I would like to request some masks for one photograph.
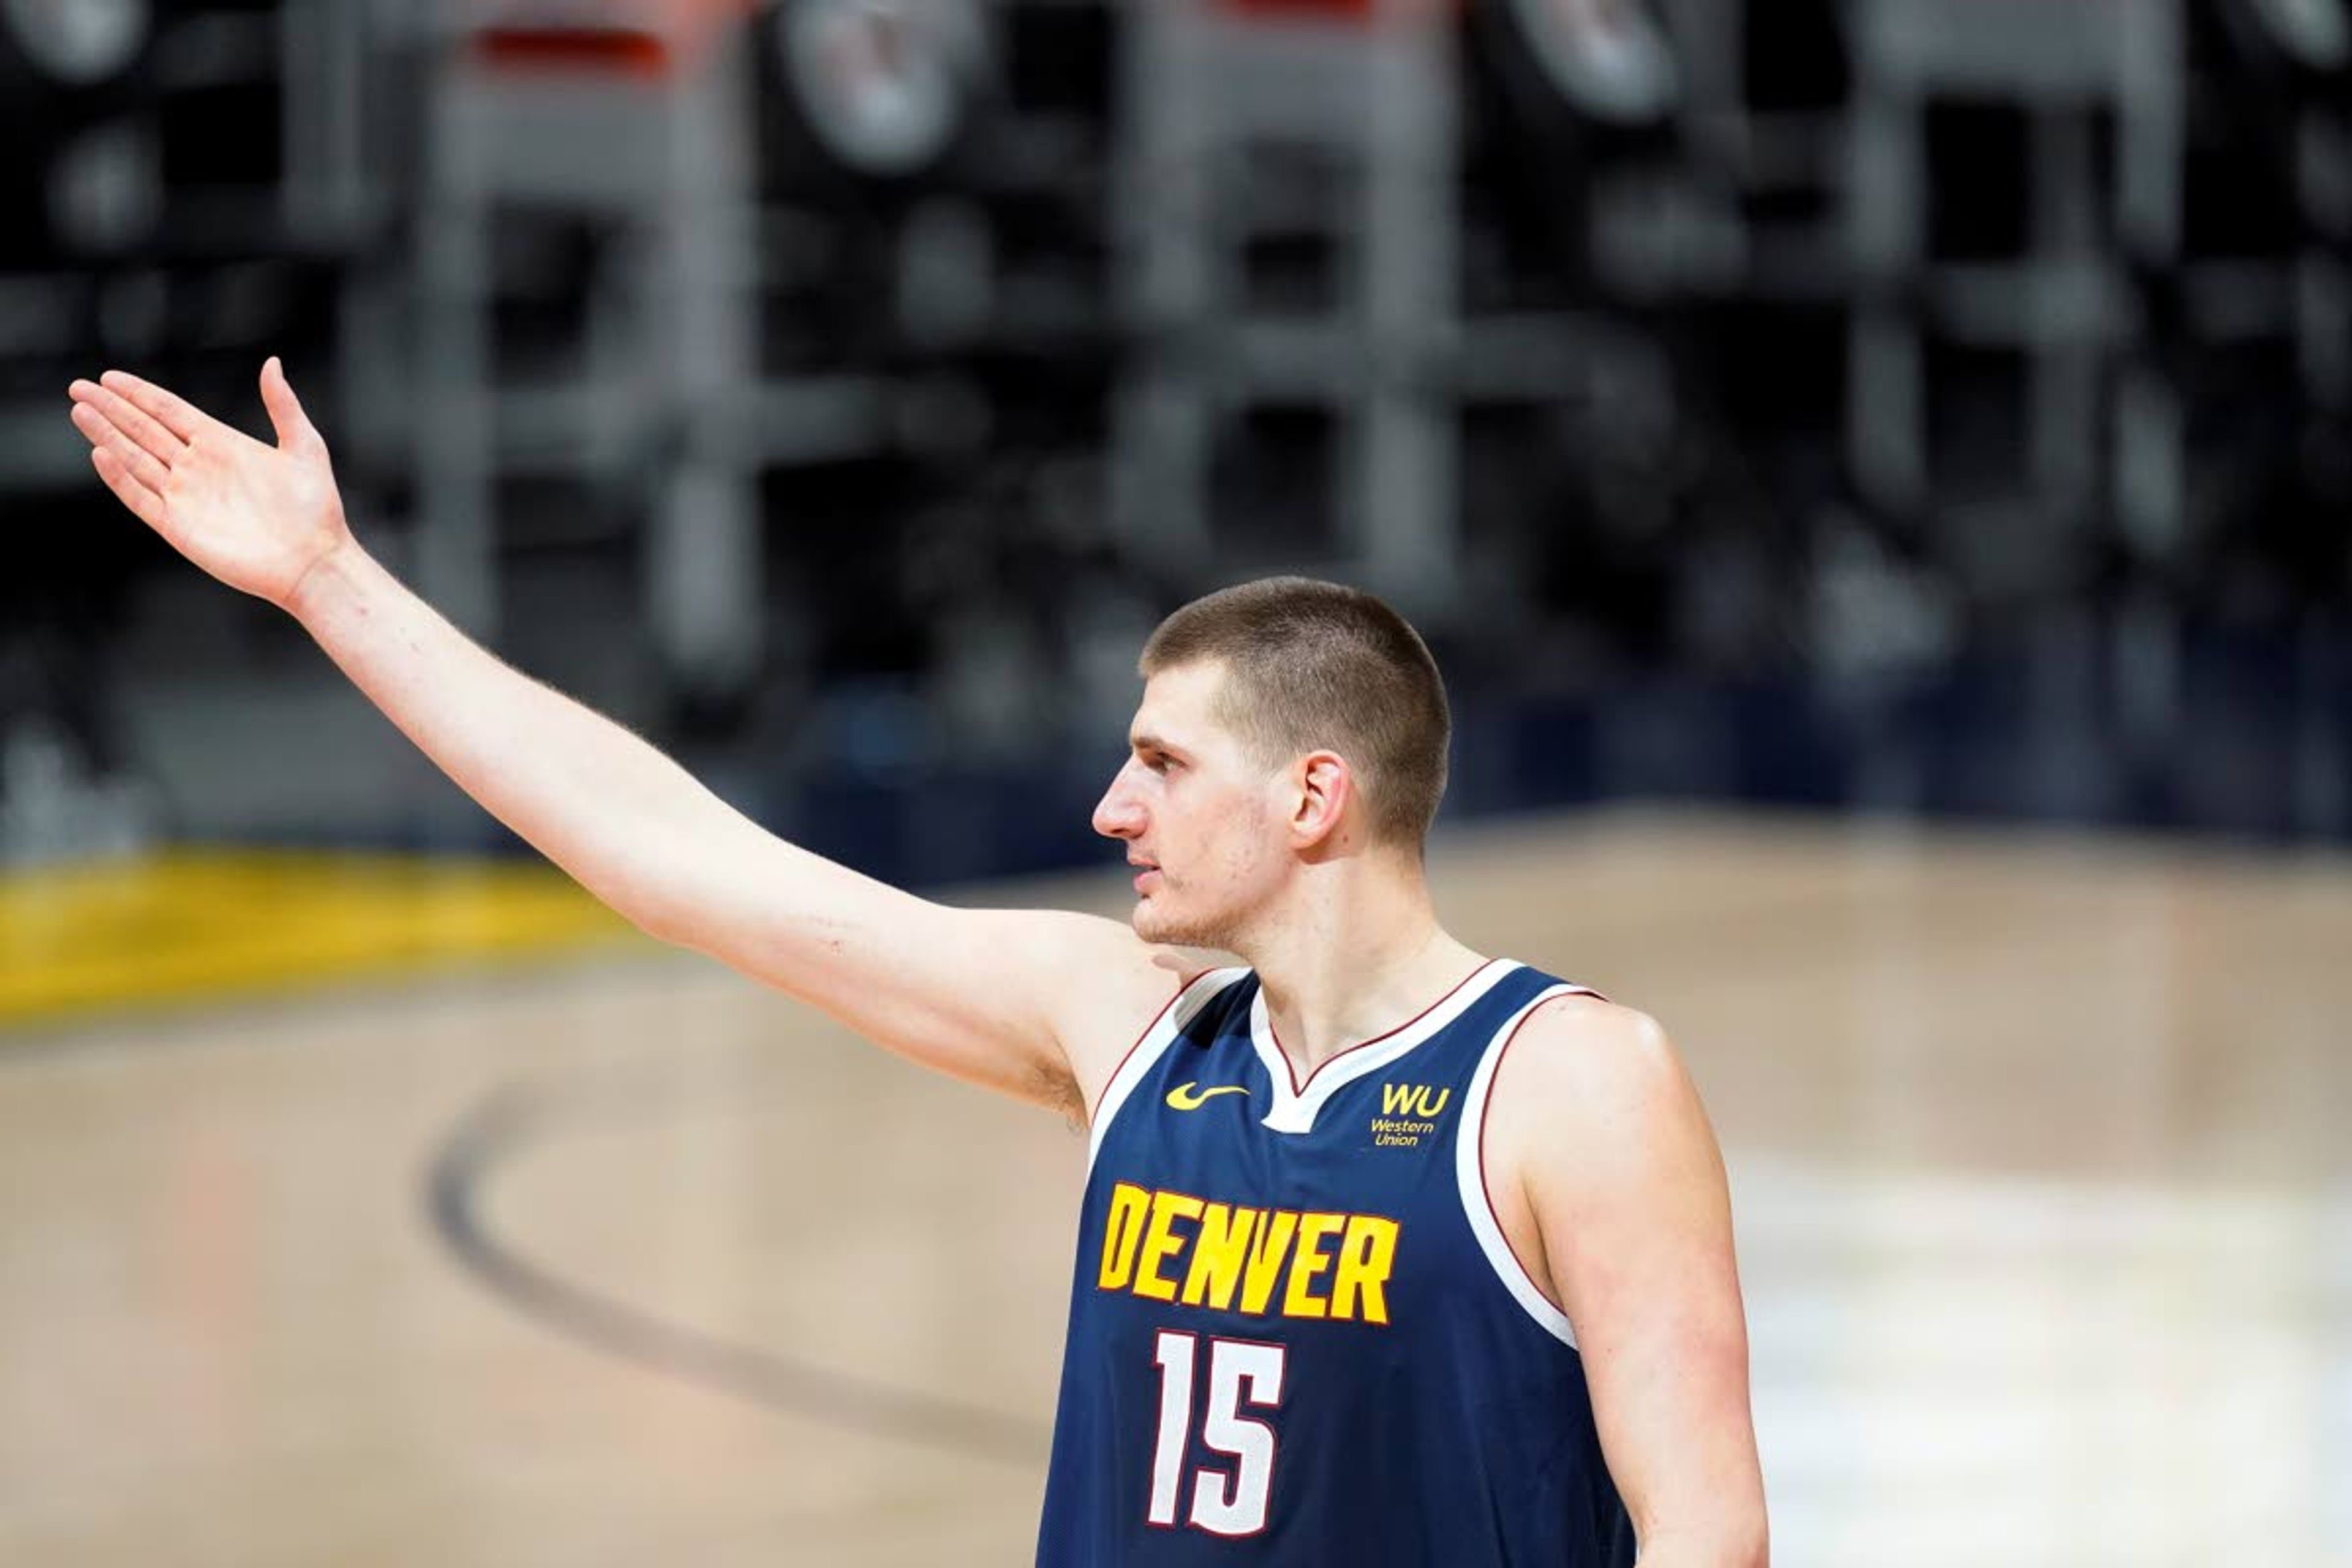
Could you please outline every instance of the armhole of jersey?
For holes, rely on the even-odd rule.
[[[1241,967],[1206,971],[1186,982],[1129,1048],[1096,1108],[1089,1128],[1088,1167],[1090,1172],[1109,1125],[1135,1087],[1207,1002],[1248,972]]]
[[[1513,1039],[1528,1017],[1540,1005],[1561,995],[1597,994],[1586,987],[1564,984],[1547,988],[1511,1016],[1487,1044],[1465,1096],[1463,1119],[1456,1131],[1457,1184],[1465,1219],[1498,1280],[1536,1323],[1569,1348],[1578,1348],[1573,1328],[1566,1315],[1541,1293],[1503,1235],[1486,1181],[1483,1155],[1483,1126],[1496,1073]]]

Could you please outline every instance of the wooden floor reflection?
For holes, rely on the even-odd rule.
[[[583,968],[0,1043],[0,1562],[49,1564],[1019,1563],[1031,1550],[1084,1142],[1056,1121],[912,1070],[720,971],[652,951]],[[1442,904],[1465,939],[1588,981],[1665,1019],[1706,1093],[1731,1162],[1777,1563],[1794,1568],[2352,1563],[2352,861],[2299,855],[1697,816],[1615,816],[1478,828],[1435,854]],[[485,1238],[549,1297],[467,1268],[434,1215],[436,1160]],[[1116,877],[1022,889],[1024,898],[1117,908]],[[480,1135],[453,1178],[452,1141]]]

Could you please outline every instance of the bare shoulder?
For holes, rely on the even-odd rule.
[[[1497,1068],[1490,1122],[1507,1163],[1528,1175],[1605,1182],[1665,1165],[1714,1163],[1714,1140],[1696,1087],[1667,1029],[1647,1013],[1580,993],[1553,999],[1529,1014]],[[1574,1160],[1552,1156],[1552,1151],[1575,1151]]]
[[[1510,1073],[1520,1092],[1547,1098],[1557,1095],[1614,1097],[1654,1092],[1687,1079],[1678,1053],[1665,1028],[1650,1015],[1585,992],[1554,997],[1531,1010],[1497,1073]]]

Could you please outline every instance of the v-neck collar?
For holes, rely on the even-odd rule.
[[[1507,974],[1520,966],[1511,960],[1493,959],[1481,965],[1428,1008],[1402,1026],[1343,1049],[1312,1069],[1304,1086],[1298,1084],[1290,1064],[1275,1037],[1262,981],[1252,999],[1249,1024],[1252,1042],[1269,1076],[1273,1106],[1260,1123],[1271,1131],[1290,1133],[1310,1132],[1321,1106],[1342,1087],[1389,1066],[1454,1021]]]

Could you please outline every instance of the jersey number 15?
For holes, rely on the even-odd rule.
[[[1203,1465],[1195,1471],[1188,1522],[1193,1527],[1225,1538],[1255,1535],[1266,1527],[1276,1436],[1267,1423],[1242,1414],[1243,1406],[1272,1410],[1282,1399],[1286,1349],[1276,1343],[1213,1337],[1207,1341],[1207,1395],[1199,1435],[1205,1448],[1234,1459],[1230,1469]],[[1157,1336],[1154,1359],[1160,1373],[1160,1405],[1147,1521],[1155,1527],[1176,1528],[1184,1466],[1193,1426],[1202,1339],[1194,1334],[1163,1329]]]

